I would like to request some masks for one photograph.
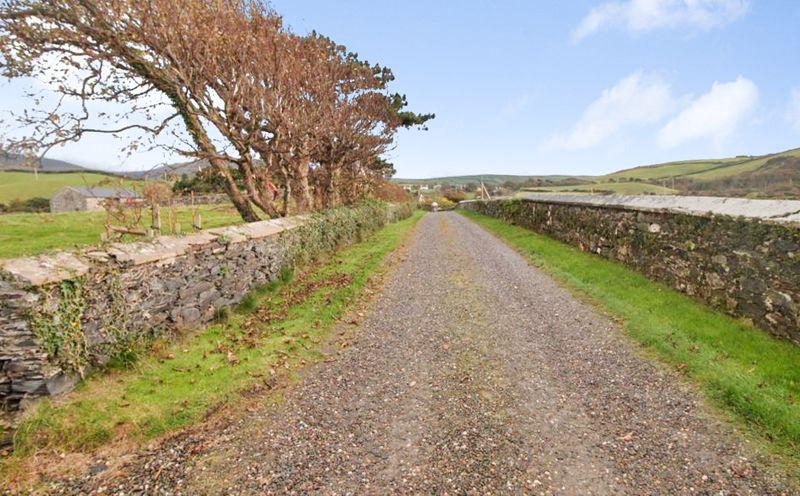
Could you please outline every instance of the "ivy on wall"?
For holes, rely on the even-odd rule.
[[[39,306],[35,309],[31,319],[32,328],[50,362],[66,372],[76,373],[82,376],[89,362],[89,357],[86,339],[82,324],[82,320],[86,304],[83,288],[85,282],[81,277],[71,280],[65,280],[58,284],[54,291],[42,292],[46,303]]]

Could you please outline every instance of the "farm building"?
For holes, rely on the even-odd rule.
[[[110,198],[123,199],[141,199],[140,195],[134,191],[124,188],[79,187],[69,186],[60,190],[53,195],[50,200],[50,212],[93,211],[102,210],[102,201]]]

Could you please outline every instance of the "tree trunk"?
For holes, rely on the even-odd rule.
[[[221,175],[224,180],[224,186],[226,193],[229,197],[240,215],[245,222],[255,222],[261,220],[253,209],[251,203],[242,195],[230,173],[228,165],[225,161],[218,158],[213,158],[209,161]]]
[[[300,212],[307,212],[313,209],[313,200],[309,183],[309,168],[306,160],[302,159],[296,163],[296,172],[295,176],[296,182],[296,199],[297,207]]]

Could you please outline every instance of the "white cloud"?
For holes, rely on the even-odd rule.
[[[583,149],[595,146],[616,133],[625,126],[656,123],[665,117],[675,105],[669,85],[657,78],[646,76],[640,71],[625,78],[614,86],[603,91],[600,97],[588,106],[580,119],[569,133],[552,135],[544,144],[545,149]]]
[[[724,140],[733,133],[740,124],[758,106],[759,92],[757,87],[751,80],[739,76],[735,81],[727,83],[714,83],[710,91],[693,100],[683,111],[665,125],[658,134],[658,144],[665,147],[677,146],[686,142],[698,139],[713,139],[717,146],[721,145]]]
[[[590,35],[605,28],[621,27],[633,32],[642,32],[660,28],[688,27],[706,30],[724,25],[744,16],[749,8],[750,0],[628,0],[607,2],[592,9],[582,20],[572,34],[573,41],[578,42]]]
[[[800,133],[800,87],[799,87],[792,90],[789,103],[788,103],[785,116],[787,121],[791,123],[796,131]]]

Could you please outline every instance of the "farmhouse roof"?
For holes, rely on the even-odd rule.
[[[136,192],[126,188],[108,188],[86,187],[76,187],[72,186],[68,188],[78,193],[83,196],[91,198],[138,198],[141,196]]]

